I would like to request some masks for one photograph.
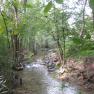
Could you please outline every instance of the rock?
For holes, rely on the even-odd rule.
[[[12,69],[16,71],[20,71],[23,70],[24,66],[20,63],[15,65],[14,66],[13,64]]]

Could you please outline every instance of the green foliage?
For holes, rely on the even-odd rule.
[[[52,47],[56,45],[57,45],[57,40],[59,40],[62,49],[63,47],[64,49],[64,41],[66,42],[65,45],[65,50],[67,54],[67,56],[85,56],[92,55],[93,57],[94,50],[94,46],[93,39],[94,41],[93,34],[94,30],[92,24],[91,17],[85,15],[85,26],[84,30],[85,30],[83,39],[80,36],[80,34],[82,30],[82,26],[83,22],[82,17],[82,10],[78,13],[70,13],[67,11],[68,9],[68,7],[64,6],[64,11],[62,12],[61,6],[61,4],[64,4],[64,0],[55,0],[55,2],[50,0],[49,1],[45,7],[44,6],[39,0],[34,2],[35,3],[31,3],[31,1],[28,1],[25,6],[23,1],[21,2],[18,0],[10,0],[3,4],[3,9],[2,13],[5,19],[6,25],[7,23],[8,35],[10,44],[12,44],[11,35],[14,34],[18,34],[18,35],[21,40],[22,47],[30,50],[31,51],[34,49],[32,48],[39,49],[38,47],[45,47],[46,44],[50,45]],[[1,14],[0,17],[0,65],[5,66],[8,59],[7,38],[6,29]],[[75,19],[75,22],[72,27],[68,22],[69,22],[69,18],[71,18],[71,15],[75,16],[74,21]],[[94,0],[90,0],[90,6],[93,10],[94,8]],[[14,7],[18,8],[17,9],[17,19],[15,18]],[[74,11],[74,9],[69,9],[70,10]],[[26,8],[26,11],[24,11],[24,8]],[[16,27],[16,23],[17,21],[17,25]],[[47,16],[44,15],[47,14]],[[54,4],[54,9],[53,7]],[[44,9],[43,11],[41,10]],[[32,51],[31,53],[33,53]],[[31,55],[30,56],[31,58]]]
[[[19,4],[19,1],[18,0],[14,0],[13,2],[12,0],[12,5],[16,8],[18,8]]]
[[[70,45],[67,55],[71,57],[79,57],[77,56],[81,57],[79,56],[83,57],[90,56],[94,56],[94,42],[89,40],[84,39],[80,40],[79,39],[74,42],[73,40],[73,43]]]
[[[87,33],[85,38],[87,39],[91,39],[91,35]]]
[[[62,4],[64,0],[55,0],[57,3]]]
[[[5,69],[7,68],[8,64],[8,54],[9,56],[8,52],[8,50],[7,46],[8,48],[7,43],[7,39],[5,35],[5,34],[1,35],[0,36],[0,42],[1,40],[0,45],[0,70]],[[7,63],[7,64],[6,65],[6,63]]]
[[[34,7],[30,4],[26,4],[26,8],[31,8]]]
[[[48,13],[50,9],[51,9],[53,4],[52,5],[52,1],[48,2],[49,3],[45,6],[44,10],[44,13]]]
[[[73,39],[72,39],[75,44],[81,44],[82,40],[80,37],[73,37]]]
[[[93,9],[94,11],[94,0],[89,0],[89,4],[92,10]]]

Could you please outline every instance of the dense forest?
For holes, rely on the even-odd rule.
[[[94,94],[94,0],[0,0],[0,94]],[[61,90],[59,90],[55,87],[54,86],[51,90],[51,85],[52,85],[48,80],[48,78],[53,80],[50,82],[56,83],[54,82],[60,83],[60,87],[56,84]],[[48,90],[45,84],[48,82],[49,84],[50,89]],[[41,80],[45,78],[46,80],[44,82],[44,84]],[[77,88],[77,90],[72,88]],[[57,81],[53,82],[55,80]],[[46,76],[49,75],[51,76]]]

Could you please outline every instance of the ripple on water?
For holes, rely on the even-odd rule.
[[[77,88],[70,86],[66,86],[68,87],[64,87],[63,90],[64,93],[62,94],[79,94],[78,90],[77,89]]]
[[[30,64],[26,66],[26,71],[29,71],[26,73],[30,75],[29,76],[31,75],[32,79],[31,80],[31,84],[30,84],[32,89],[32,90],[36,91],[32,94],[78,94],[76,88],[70,86],[64,87],[62,90],[62,83],[51,77],[48,72],[46,67],[44,65],[36,64]],[[30,83],[30,80],[29,81],[28,83]]]

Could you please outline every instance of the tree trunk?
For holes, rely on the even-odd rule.
[[[11,38],[12,42],[13,52],[14,61],[17,63],[19,63],[19,39],[18,35],[13,35],[11,36],[12,40]]]

